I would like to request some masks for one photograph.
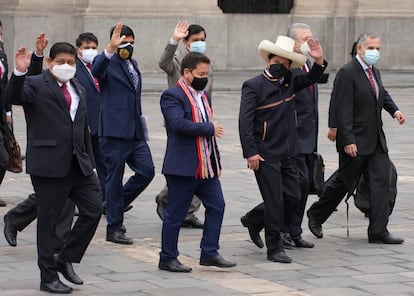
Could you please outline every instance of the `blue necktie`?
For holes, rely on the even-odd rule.
[[[137,71],[135,70],[133,65],[131,61],[127,60],[128,67],[128,71],[132,81],[133,85],[135,89],[136,91],[138,87],[138,83],[139,79]]]

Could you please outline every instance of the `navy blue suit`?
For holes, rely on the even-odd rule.
[[[160,103],[165,122],[167,134],[167,145],[162,172],[166,177],[168,188],[168,201],[163,222],[162,237],[162,246],[160,257],[160,262],[168,262],[175,258],[179,255],[177,245],[180,227],[185,217],[194,194],[200,198],[206,210],[203,237],[200,245],[202,259],[218,255],[218,245],[225,205],[220,183],[217,174],[217,168],[215,168],[215,176],[203,179],[195,177],[199,162],[196,137],[206,137],[212,147],[213,145],[211,140],[214,135],[214,126],[208,119],[204,122],[194,123],[192,117],[192,112],[190,103],[180,86],[176,85],[162,93]],[[215,144],[213,148],[218,156],[218,149]]]
[[[141,76],[135,59],[130,60],[138,76],[138,84],[135,88],[128,70],[128,61],[122,59],[115,53],[109,60],[104,52],[94,58],[92,71],[93,75],[98,78],[101,91],[101,108],[98,133],[102,151],[104,155],[107,174],[105,188],[107,223],[107,233],[111,234],[120,230],[123,223],[123,209],[128,205],[149,185],[155,174],[150,149],[145,139],[141,119]],[[122,181],[126,163],[135,173],[123,187]]]
[[[95,159],[96,168],[100,182],[103,195],[103,200],[105,200],[105,186],[106,170],[104,161],[104,157],[100,148],[98,134],[99,119],[101,99],[99,90],[96,85],[94,80],[89,70],[83,62],[77,57],[76,72],[75,77],[77,78],[84,88],[86,93],[86,100],[88,121],[90,129],[92,143],[92,147]]]

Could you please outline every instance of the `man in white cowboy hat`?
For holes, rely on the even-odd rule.
[[[293,158],[298,152],[299,145],[294,98],[296,92],[309,86],[318,81],[325,69],[327,64],[323,59],[323,51],[318,41],[311,38],[307,41],[309,48],[308,55],[314,59],[314,64],[307,74],[295,76],[290,70],[304,65],[306,61],[305,55],[294,52],[295,40],[285,36],[278,36],[276,43],[266,40],[261,41],[258,48],[260,55],[266,63],[266,67],[261,74],[244,82],[242,90],[239,118],[239,132],[244,157],[247,161],[247,167],[253,170],[264,202],[264,220],[267,251],[267,259],[274,262],[289,263],[293,260],[285,254],[281,233],[284,221],[284,215],[289,215],[297,207],[300,197],[300,188],[297,173],[297,168]],[[257,216],[254,209],[241,218],[243,225],[255,225]]]

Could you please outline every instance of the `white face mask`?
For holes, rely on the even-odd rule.
[[[301,53],[304,55],[308,56],[309,54],[310,49],[308,44],[309,43],[305,42],[301,44],[300,49]]]
[[[81,51],[82,54],[81,59],[85,62],[91,64],[92,64],[93,60],[97,55],[98,53],[97,49],[84,49],[82,50]]]
[[[74,66],[70,66],[69,64],[65,63],[66,64],[58,65],[54,65],[51,70],[52,73],[59,81],[64,83],[68,81],[73,78],[76,72],[76,67]]]

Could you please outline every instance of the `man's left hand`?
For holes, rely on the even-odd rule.
[[[323,65],[323,50],[320,44],[319,40],[315,39],[308,39],[306,42],[308,43],[309,49],[309,56],[310,56],[316,61],[314,62],[320,65]]]
[[[397,118],[398,123],[402,125],[403,123],[404,125],[405,120],[405,116],[402,112],[398,111],[397,111],[395,115],[396,120]]]

